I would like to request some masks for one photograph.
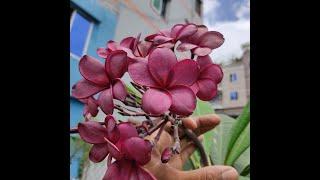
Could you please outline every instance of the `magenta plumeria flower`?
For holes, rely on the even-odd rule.
[[[83,115],[85,117],[89,114],[94,117],[98,114],[99,110],[98,109],[98,103],[96,99],[92,96],[93,97],[89,97],[84,99],[79,99],[79,101],[80,101],[84,104]]]
[[[123,122],[118,125],[112,115],[108,115],[105,120],[105,127],[99,123],[94,121],[90,121],[79,123],[78,128],[80,136],[84,141],[93,145],[89,153],[89,157],[91,161],[96,162],[101,162],[108,155],[117,160],[109,166],[103,179],[117,179],[121,180],[130,179],[147,179],[154,180],[155,178],[146,170],[141,167],[149,162],[151,158],[151,154],[152,146],[150,142],[139,137],[136,129],[131,123]]]
[[[175,43],[179,40],[187,37],[192,35],[192,34],[196,33],[197,29],[197,26],[194,24],[188,23],[186,24],[177,24],[170,29],[161,30],[161,31],[155,34],[150,35],[145,38],[146,41],[152,42],[158,47],[165,47],[170,48],[174,47]]]
[[[220,83],[223,77],[223,72],[220,66],[216,64],[214,64],[209,56],[202,56],[204,57],[199,56],[197,59],[197,62],[200,68],[200,74],[199,72],[198,80],[193,84],[191,88],[196,94],[199,99],[206,101],[208,101],[215,97],[217,93],[217,84]]]
[[[128,70],[131,78],[138,84],[150,87],[144,94],[142,98],[142,107],[145,112],[153,114],[161,114],[170,109],[170,111],[180,115],[188,115],[192,113],[196,106],[196,96],[190,87],[197,79],[199,72],[198,64],[194,61],[189,59],[178,61],[174,53],[170,49],[164,48],[157,48],[149,54],[147,61],[137,61],[130,64]]]
[[[108,115],[105,119],[105,126],[101,125],[101,124],[95,121],[89,121],[83,122],[78,124],[78,129],[80,137],[86,142],[92,144],[94,144],[93,145],[89,153],[89,157],[91,161],[96,162],[100,162],[105,159],[106,156],[110,153],[112,157],[118,158],[120,159],[121,158],[121,154],[119,153],[118,149],[114,144],[118,141],[120,137],[120,133],[118,128],[116,126],[116,122],[114,118],[110,115]]]
[[[113,102],[113,98],[123,101],[126,98],[127,94],[126,88],[124,84],[120,79],[124,74],[127,70],[127,57],[126,52],[119,50],[110,52],[107,58],[104,66],[100,61],[86,55],[82,57],[79,64],[79,68],[80,72],[84,78],[75,84],[72,89],[72,96],[79,99],[87,98],[96,94],[100,92],[98,99],[99,105],[103,112],[107,114],[112,114],[114,105]]]
[[[197,32],[192,35],[184,38],[180,40],[182,43],[178,45],[177,50],[180,51],[184,51],[191,50],[193,54],[195,54],[199,56],[205,56],[211,53],[213,49],[215,49],[221,46],[224,42],[224,38],[222,34],[216,31],[208,31],[207,27],[203,25],[198,25],[197,28]]]
[[[105,60],[104,64],[92,57],[87,55],[83,56],[79,63],[79,70],[83,78],[72,87],[72,96],[84,103],[84,112],[85,121],[78,124],[78,129],[72,128],[69,133],[78,133],[84,141],[93,145],[89,153],[89,159],[96,163],[104,160],[108,156],[107,164],[108,168],[103,179],[126,180],[155,180],[154,176],[147,170],[143,168],[151,159],[152,143],[144,138],[159,130],[153,142],[157,143],[165,126],[169,123],[173,131],[174,144],[164,149],[161,153],[161,162],[166,163],[176,154],[180,153],[180,130],[184,128],[181,118],[191,115],[196,107],[197,96],[200,100],[208,101],[217,95],[217,85],[222,81],[223,73],[219,65],[213,63],[208,54],[223,44],[225,38],[217,31],[208,31],[207,26],[188,23],[184,24],[177,24],[170,29],[161,31],[146,37],[145,40],[140,40],[141,33],[134,37],[127,37],[118,42],[108,41],[105,47],[97,48],[97,54]],[[112,115],[115,107],[122,116],[141,116],[147,119],[140,124],[135,125],[129,122],[117,122]],[[180,51],[191,51],[191,59],[178,60],[174,52],[174,48],[177,42],[181,42],[176,49]],[[127,70],[134,83],[131,82],[136,91],[127,91],[124,82],[120,79]],[[92,121],[90,117],[96,117],[100,108],[106,115],[104,122]],[[191,131],[189,135],[193,139]],[[206,154],[201,157],[207,158]],[[193,60],[194,56],[198,59]],[[115,99],[120,101],[113,101]]]

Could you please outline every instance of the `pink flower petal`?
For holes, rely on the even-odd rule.
[[[113,112],[114,106],[113,99],[112,88],[109,88],[105,90],[99,94],[98,101],[100,107],[102,111],[106,114],[112,114]]]
[[[123,75],[127,70],[127,54],[125,51],[119,50],[115,50],[117,51],[112,51],[106,60],[105,66],[106,70],[108,73],[109,77],[110,77],[113,79],[117,78],[121,78]]]
[[[139,180],[156,180],[156,178],[147,170],[140,166],[138,166],[137,169],[137,175]]]
[[[162,114],[167,111],[170,107],[172,103],[171,96],[167,92],[156,89],[151,88],[145,92],[142,98],[142,109],[146,112],[151,114],[158,115]]]
[[[116,161],[109,166],[103,179],[104,180],[145,180],[143,179],[138,179],[137,172],[137,167],[138,167],[133,161],[123,159],[121,160]]]
[[[139,137],[133,137],[126,140],[123,145],[123,148],[125,155],[128,159],[132,159],[136,161],[139,165],[144,165],[148,163],[151,159],[151,155],[152,147],[151,143],[147,140],[145,140]]]
[[[118,49],[119,47],[119,45],[115,42],[111,40],[107,42],[107,47],[109,50],[114,51]]]
[[[92,162],[96,163],[100,162],[105,159],[105,157],[109,154],[108,147],[106,143],[101,143],[103,144],[94,144],[91,149],[89,153],[89,158]]]
[[[111,156],[117,160],[119,160],[123,158],[123,155],[117,146],[110,141],[109,139],[105,138],[105,141],[106,139],[108,149]]]
[[[133,49],[131,50],[135,51],[140,41],[141,33],[139,33],[135,39],[133,46]]]
[[[200,56],[204,56],[209,55],[212,51],[212,49],[205,47],[198,47],[194,49],[193,48],[192,52],[197,55]]]
[[[191,87],[190,85],[190,89],[194,92],[195,95],[199,90],[199,87],[196,81]]]
[[[211,79],[216,83],[220,83],[223,77],[223,72],[220,66],[216,64],[212,64],[208,66],[206,66],[200,73],[200,77],[198,78],[207,78]]]
[[[200,68],[200,72],[202,70],[207,66],[213,64],[213,63],[209,55],[205,56],[198,56],[196,61],[197,61],[198,64]]]
[[[108,87],[98,86],[90,82],[85,79],[83,79],[79,81],[74,85],[73,84],[72,91],[72,96],[78,99],[88,98],[89,97],[107,88]]]
[[[169,87],[177,85],[182,85],[191,86],[197,80],[199,73],[199,68],[197,62],[193,60],[187,59],[183,60],[182,60],[175,64],[170,73],[169,83],[168,85]]]
[[[170,111],[179,115],[188,115],[192,114],[192,113],[196,107],[196,97],[194,93],[189,87],[185,86],[175,86],[168,91],[170,92],[172,99],[172,104],[170,108]]]
[[[178,62],[175,55],[172,51],[172,50],[165,48],[158,48],[154,50],[149,54],[148,63],[148,67],[150,72],[152,76],[160,85],[165,86],[169,75],[169,73],[172,67]]]
[[[116,79],[115,82],[112,87],[113,92],[113,96],[116,100],[117,99],[121,101],[124,101],[127,95],[127,91],[125,85],[120,79]]]
[[[160,34],[152,34],[150,35],[146,37],[145,36],[145,41],[152,42],[153,42],[153,39]]]
[[[106,127],[108,132],[112,132],[116,127],[116,121],[113,115],[108,114],[105,118],[105,125]]]
[[[101,47],[97,49],[97,53],[99,57],[100,55],[100,57],[105,59],[105,57],[106,59],[109,53],[106,49],[107,48],[103,48]]]
[[[193,35],[188,38],[182,40],[183,42],[187,41],[185,42],[191,42],[189,43],[197,44],[198,46],[200,39],[200,38],[204,33],[208,32],[208,28],[204,25],[198,25],[197,28],[197,32],[193,34]]]
[[[138,133],[135,127],[131,123],[127,122],[124,122],[120,123],[117,127],[119,130],[120,134],[120,138],[119,142],[121,140],[123,141],[129,138],[134,137],[138,137]]]
[[[118,147],[121,152],[123,152],[123,145],[126,140],[132,137],[139,137],[137,130],[131,123],[127,122],[122,122],[124,123],[120,123],[117,127],[120,133],[120,137],[118,141],[117,141],[115,145]]]
[[[162,44],[173,40],[173,38],[164,36],[157,35],[159,36],[154,37],[153,42],[156,44]]]
[[[220,47],[224,42],[224,38],[222,34],[218,32],[214,31],[210,31],[208,32],[207,32],[201,36],[200,40],[198,45],[202,47],[207,47],[211,49],[214,49]]]
[[[85,55],[80,59],[79,66],[79,70],[83,77],[89,81],[90,81],[101,86],[104,86],[109,83],[109,80],[105,71],[104,65],[99,61],[92,57]]]
[[[106,142],[104,138],[107,134],[107,129],[96,121],[85,121],[87,122],[82,122],[78,124],[78,128],[79,134],[82,139],[88,143],[93,144],[97,144],[104,143]]]
[[[108,167],[106,172],[103,178],[103,180],[121,180],[121,176],[122,176],[124,175],[120,173],[121,167],[118,161],[117,161],[113,163],[109,166]]]
[[[165,148],[161,154],[161,159],[162,163],[166,163],[170,160],[173,155],[171,148],[167,147],[168,148]]]
[[[138,44],[137,47],[136,52],[135,50],[135,55],[138,56],[138,55],[142,57],[146,57],[149,53],[152,48],[152,43],[150,42],[142,42]]]
[[[120,46],[131,49],[133,48],[134,42],[136,38],[132,37],[128,37],[124,39],[120,42]]]
[[[174,47],[175,45],[175,44],[171,42],[166,42],[168,43],[164,43],[157,46],[159,48],[166,48],[170,49]]]
[[[177,50],[181,52],[193,49],[198,47],[199,46],[189,43],[185,43],[187,42],[183,43],[182,43],[177,46]]]
[[[107,115],[105,119],[105,123],[107,130],[107,136],[109,140],[113,143],[115,143],[119,140],[120,136],[120,134],[119,130],[116,125],[116,121],[112,115]]]
[[[213,80],[209,79],[202,79],[197,82],[199,87],[199,90],[196,95],[197,95],[198,98],[204,101],[208,101],[213,99],[216,96],[217,92],[217,85]]]
[[[184,24],[178,24],[174,25],[171,29],[170,33],[170,37],[175,38],[177,37],[177,35],[179,32],[184,26]]]
[[[159,87],[159,85],[155,82],[148,69],[148,65],[146,61],[139,61],[139,60],[129,64],[128,71],[129,74],[133,81],[138,84],[151,87]]]
[[[171,36],[177,39],[180,39],[188,37],[192,35],[197,32],[197,26],[194,24],[186,24],[181,27],[178,25],[176,29],[175,26],[173,28],[171,32]]]
[[[171,31],[171,29],[164,29],[160,30],[159,34],[164,35],[162,36],[170,37]]]
[[[103,180],[156,180],[156,178],[147,170],[138,165],[134,162],[130,160],[122,159],[123,160],[116,161],[109,166],[104,177],[103,176]]]
[[[95,99],[91,97],[89,97],[85,105],[84,110],[84,116],[88,113],[92,114],[90,115],[94,117],[98,114],[99,109],[98,111],[98,105]]]

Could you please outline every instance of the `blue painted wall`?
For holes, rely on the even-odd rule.
[[[99,59],[96,53],[96,48],[105,46],[106,42],[114,37],[117,20],[117,15],[105,7],[97,0],[70,0],[70,6],[74,9],[80,12],[93,22],[93,27],[89,42],[88,47],[86,54],[95,57]],[[79,121],[83,119],[82,115],[83,107],[82,103],[70,97],[70,127],[75,127]],[[81,74],[79,72],[78,66],[79,60],[74,58],[70,56],[70,96],[71,94],[71,90],[73,85],[82,78]],[[79,159],[75,158],[71,163],[70,169],[71,177],[77,177],[77,170],[79,166]]]
[[[117,20],[117,15],[105,7],[97,0],[70,0],[72,7],[77,10],[83,12],[89,16],[89,18],[93,20],[94,24],[89,43],[88,49],[86,54],[95,57],[99,59],[96,53],[96,48],[105,46],[106,42],[114,37]],[[78,65],[79,61],[76,59],[70,56],[70,96],[71,94],[71,88],[76,82],[82,78],[80,72],[79,74]],[[79,103],[75,103],[73,99],[70,98],[70,104],[71,108],[70,121],[78,122],[80,118],[81,120],[82,110],[80,114],[77,108],[72,107],[82,105]],[[71,110],[76,109],[75,112]],[[70,123],[73,124],[75,123]]]

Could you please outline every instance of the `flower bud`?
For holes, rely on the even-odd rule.
[[[164,149],[162,153],[161,158],[162,163],[167,163],[170,159],[172,155],[172,152],[171,148],[168,147]]]

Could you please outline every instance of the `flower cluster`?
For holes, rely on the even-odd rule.
[[[183,117],[191,115],[196,107],[197,96],[200,100],[209,101],[217,95],[217,85],[222,81],[223,73],[219,65],[213,63],[209,55],[213,49],[220,47],[224,41],[223,35],[215,31],[208,31],[207,27],[190,23],[178,24],[169,29],[160,31],[154,34],[147,36],[144,40],[140,40],[141,33],[136,37],[127,37],[120,42],[108,41],[105,47],[98,48],[97,52],[98,56],[104,59],[104,64],[93,57],[86,55],[81,58],[79,64],[79,70],[83,78],[72,87],[72,96],[80,100],[85,105],[83,114],[85,118],[84,122],[79,123],[77,130],[83,140],[93,145],[89,154],[90,161],[100,162],[108,156],[108,169],[103,179],[156,179],[149,172],[142,167],[151,160],[152,143],[143,138],[160,128],[157,138],[158,140],[164,125],[169,121],[176,130],[175,136],[178,136],[178,122]],[[147,117],[143,124],[137,127],[129,122],[117,122],[112,115],[116,108],[121,115]],[[127,71],[133,81],[132,84],[139,94],[128,91],[125,83],[121,79]],[[191,51],[191,57],[187,59],[181,59],[175,55],[175,51]],[[96,122],[91,118],[97,116],[100,108],[106,116],[105,122]],[[163,154],[163,163],[168,162],[171,156],[179,151],[172,152],[168,147]],[[160,120],[159,125],[154,124]]]

